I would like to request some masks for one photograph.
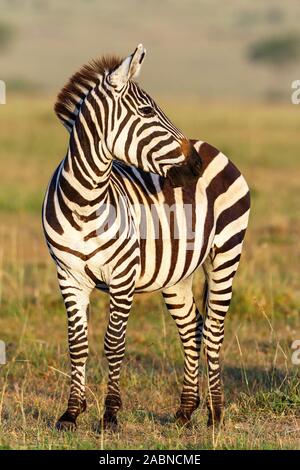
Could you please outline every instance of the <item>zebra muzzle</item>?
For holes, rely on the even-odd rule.
[[[191,144],[189,154],[185,163],[169,168],[166,175],[167,178],[170,182],[172,187],[182,187],[191,184],[195,183],[202,174],[202,162],[200,157],[198,153],[195,148]]]

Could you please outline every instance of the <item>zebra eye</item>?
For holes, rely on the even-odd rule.
[[[153,108],[149,106],[147,106],[139,108],[140,113],[144,116],[154,116],[155,114],[155,112]]]

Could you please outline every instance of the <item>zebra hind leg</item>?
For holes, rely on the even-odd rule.
[[[68,333],[69,349],[71,364],[71,381],[70,394],[67,409],[57,422],[56,427],[59,430],[76,430],[76,420],[79,414],[86,410],[85,382],[85,367],[88,354],[88,330],[87,319],[89,304],[89,297],[91,289],[84,290],[77,285],[74,285],[74,280],[67,277],[63,274],[58,273],[59,283],[67,311],[68,319]]]
[[[184,349],[184,376],[183,387],[181,395],[181,402],[175,416],[176,422],[181,425],[185,425],[190,422],[192,414],[197,408],[200,402],[199,395],[199,363],[202,333],[203,321],[202,317],[195,304],[192,289],[192,277],[180,282],[176,285],[163,291],[163,296],[167,307],[178,328],[179,335]]]
[[[217,426],[223,422],[224,400],[220,369],[220,351],[224,336],[224,323],[225,317],[230,305],[232,294],[232,287],[233,279],[238,267],[242,244],[239,236],[235,236],[223,245],[221,249],[213,250],[203,266],[206,277],[205,296],[204,300],[205,316],[203,331],[204,354],[207,362],[208,382],[208,393],[207,397],[208,417],[208,426]]]

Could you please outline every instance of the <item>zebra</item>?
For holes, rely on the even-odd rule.
[[[88,319],[90,293],[97,288],[110,294],[109,318],[104,341],[104,349],[108,364],[108,382],[103,414],[100,427],[115,430],[118,425],[117,414],[122,405],[119,383],[120,372],[125,350],[126,326],[135,293],[161,291],[167,307],[177,326],[184,353],[184,375],[180,404],[175,415],[176,422],[183,426],[190,422],[192,414],[199,405],[199,360],[202,341],[208,372],[208,391],[207,395],[208,425],[219,425],[223,420],[224,403],[219,356],[224,334],[224,320],[231,300],[233,279],[238,267],[250,209],[249,187],[241,173],[225,155],[207,142],[189,139],[172,123],[155,102],[136,82],[147,50],[140,44],[125,60],[114,56],[106,56],[88,63],[72,76],[57,97],[55,112],[69,133],[69,146],[65,157],[58,166],[48,186],[44,200],[42,213],[44,232],[49,251],[56,264],[58,281],[68,316],[68,338],[71,367],[70,393],[67,408],[56,424],[58,430],[75,430],[78,415],[86,410],[85,369],[88,353]],[[194,272],[201,266],[205,275],[203,310],[202,315],[195,304],[192,287]]]

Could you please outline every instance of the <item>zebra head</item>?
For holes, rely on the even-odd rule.
[[[71,77],[59,94],[55,106],[55,112],[70,134],[87,135],[94,137],[94,143],[101,141],[102,156],[105,164],[107,160],[116,159],[149,172],[153,172],[168,178],[174,188],[196,180],[201,175],[201,159],[189,140],[176,128],[150,96],[138,86],[135,80],[139,73],[146,54],[144,47],[140,44],[133,53],[123,60],[113,57],[105,57],[91,62],[85,65]],[[87,134],[89,124],[91,128]]]
[[[139,73],[146,54],[144,47],[140,43],[133,53],[120,62],[120,64],[111,71],[107,71],[100,85],[100,97],[107,102],[106,109],[109,115],[106,122],[110,125],[106,144],[113,157],[126,163],[140,168],[145,171],[152,172],[168,178],[173,187],[182,186],[197,179],[201,172],[201,161],[198,154],[188,139],[186,139],[179,129],[175,127],[155,102],[135,81]]]

